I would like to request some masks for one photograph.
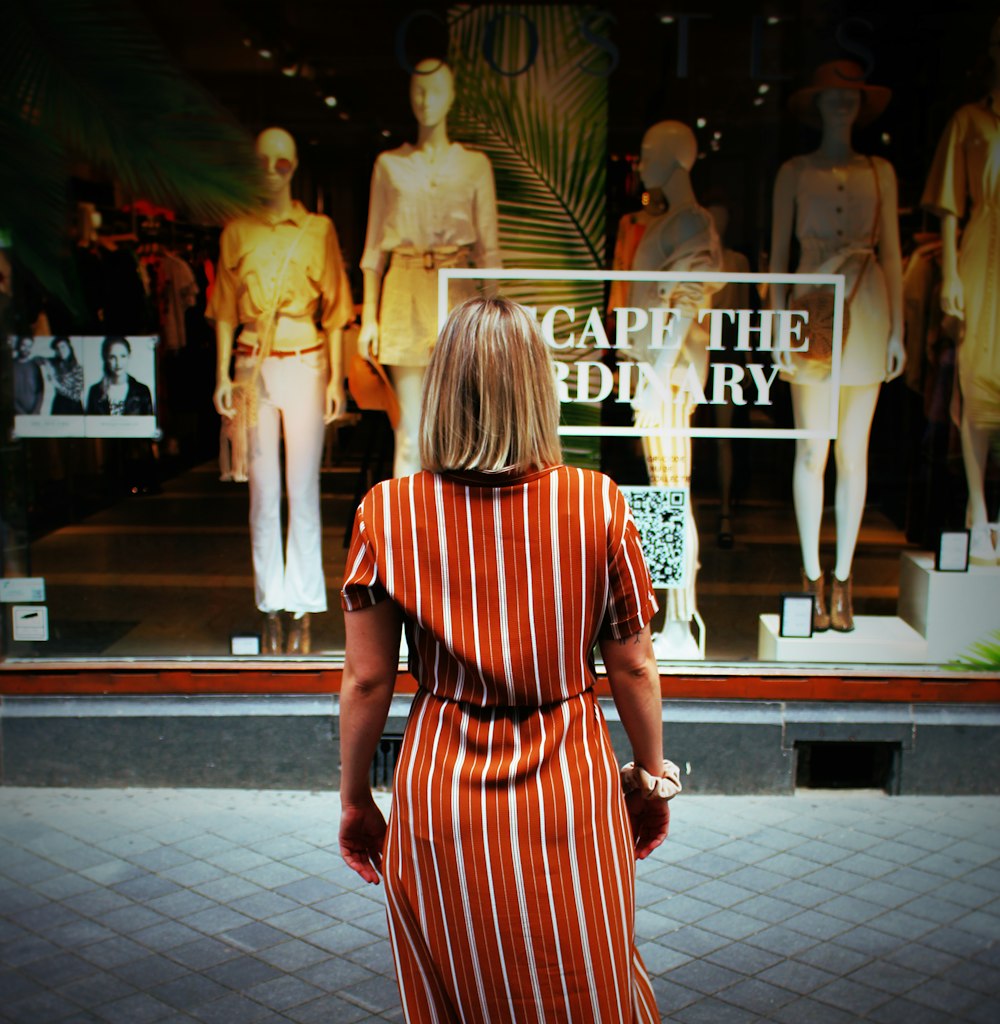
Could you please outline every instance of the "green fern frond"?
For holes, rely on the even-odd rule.
[[[955,671],[974,670],[990,670],[995,671],[1000,670],[1000,629],[990,634],[990,638],[973,644],[963,656],[948,663],[946,667]]]
[[[120,0],[15,0],[5,6],[0,45],[0,140],[4,153],[0,211],[0,224],[10,228],[17,256],[50,286],[59,285],[52,273],[67,226],[64,195],[71,166],[82,162],[114,179],[129,193],[179,210],[198,222],[220,222],[252,206],[259,196],[259,181],[250,138],[217,103],[175,67],[152,34]]]

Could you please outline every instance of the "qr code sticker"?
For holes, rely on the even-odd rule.
[[[687,538],[686,524],[689,501],[688,488],[649,486],[621,486],[620,490],[630,505],[639,533],[654,589],[676,589],[686,586]]]

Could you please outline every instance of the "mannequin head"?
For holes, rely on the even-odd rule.
[[[450,68],[438,59],[424,59],[417,64],[410,83],[410,100],[412,109],[419,126],[425,129],[433,128],[444,122],[455,98],[453,73]]]
[[[649,128],[643,138],[638,169],[646,189],[663,189],[679,168],[687,172],[693,167],[697,156],[697,142],[690,128],[678,121],[662,121]]]
[[[265,193],[270,197],[275,197],[290,189],[291,180],[297,168],[297,152],[294,140],[288,132],[280,128],[272,127],[264,130],[257,136],[255,149],[264,177]]]
[[[861,106],[861,96],[859,90],[847,88],[843,89],[825,89],[816,96],[815,103],[822,125],[832,124],[852,126],[857,119]]]

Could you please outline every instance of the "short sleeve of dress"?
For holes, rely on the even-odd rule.
[[[609,526],[608,598],[601,633],[621,640],[637,633],[650,621],[658,607],[634,518],[625,499],[613,483],[609,494],[611,519]]]
[[[379,579],[376,557],[366,527],[363,514],[364,508],[363,503],[356,515],[349,552],[345,565],[344,579],[341,590],[341,605],[346,612],[371,607],[389,596]]]
[[[966,178],[965,157],[959,113],[951,117],[939,141],[921,200],[921,205],[939,217],[949,213],[961,218],[964,214],[966,203]]]

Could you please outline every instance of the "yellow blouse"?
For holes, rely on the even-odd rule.
[[[265,213],[246,215],[229,222],[222,231],[216,284],[205,315],[211,319],[236,324],[252,324],[272,313],[295,320],[311,321],[327,331],[341,328],[354,318],[354,305],[334,226],[328,217],[309,213],[297,200],[287,218],[272,221]]]

